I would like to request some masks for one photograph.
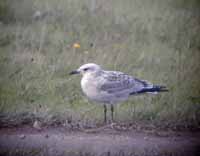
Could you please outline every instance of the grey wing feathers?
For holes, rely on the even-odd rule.
[[[109,71],[104,71],[101,76],[103,76],[103,80],[104,79],[101,86],[100,85],[100,90],[105,91],[109,93],[113,93],[113,94],[121,92],[128,93],[128,94],[130,93],[139,91],[144,88],[149,86],[149,85],[153,86],[151,84],[146,81],[140,80],[128,75],[121,72]]]

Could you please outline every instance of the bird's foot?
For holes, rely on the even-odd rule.
[[[118,124],[112,121],[110,124],[110,128],[113,129],[115,129],[115,126]]]

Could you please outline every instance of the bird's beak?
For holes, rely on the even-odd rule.
[[[69,75],[79,74],[81,72],[77,70],[74,70],[70,72]]]

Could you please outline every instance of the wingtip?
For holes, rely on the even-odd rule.
[[[169,92],[169,90],[166,86],[162,85],[157,85],[152,88],[157,88],[158,92]]]
[[[165,88],[167,89],[161,89],[160,92],[169,92],[169,89]]]

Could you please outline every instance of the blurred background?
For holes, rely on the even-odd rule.
[[[78,123],[84,126],[93,125],[103,122],[103,108],[99,105],[92,103],[86,99],[81,91],[79,76],[69,76],[68,73],[72,70],[77,68],[84,63],[92,62],[100,65],[107,70],[118,70],[142,79],[146,79],[156,84],[166,85],[171,91],[154,96],[146,95],[132,98],[128,101],[115,107],[116,111],[115,118],[117,122],[131,123],[143,121],[176,128],[181,127],[199,127],[200,123],[200,23],[200,4],[198,0],[106,0],[4,0],[0,0],[0,121],[1,125],[18,124],[30,123],[37,119],[46,124],[63,124],[66,122],[71,122]]]

